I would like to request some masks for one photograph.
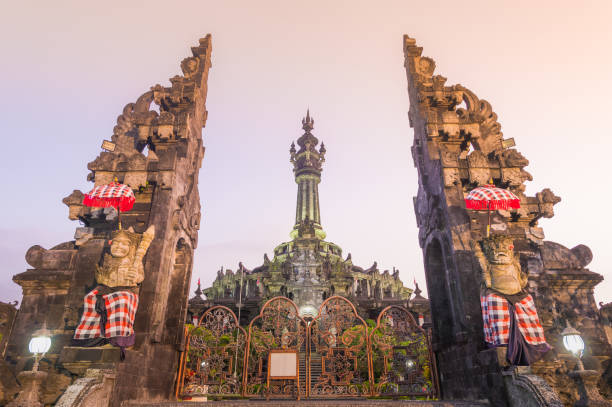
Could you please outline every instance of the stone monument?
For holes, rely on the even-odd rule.
[[[69,218],[85,225],[77,228],[74,239],[47,249],[35,245],[27,251],[26,259],[31,268],[12,279],[23,288],[23,300],[6,347],[6,360],[14,374],[31,369],[31,355],[26,348],[32,333],[44,325],[51,331],[52,347],[40,362],[40,370],[49,374],[41,390],[44,403],[64,406],[101,405],[119,406],[125,400],[168,399],[173,393],[180,351],[184,349],[184,327],[192,265],[193,251],[197,245],[200,216],[200,201],[198,189],[198,174],[204,154],[202,132],[207,116],[206,104],[208,71],[211,65],[211,38],[209,34],[191,49],[191,55],[181,62],[182,75],[170,78],[170,86],[155,85],[124,107],[110,138],[102,143],[103,151],[87,166],[90,172],[87,177],[95,186],[107,184],[115,179],[133,188],[136,199],[132,210],[121,214],[121,222],[127,230],[117,232],[118,214],[113,208],[97,209],[83,206],[83,192],[75,191],[62,201],[69,207]],[[119,348],[70,346],[83,314],[83,300],[96,292],[104,295],[126,293],[137,299],[137,312],[134,306],[133,330],[122,331],[119,336],[133,332],[133,349],[125,350],[125,360],[121,361]]]
[[[412,290],[404,286],[399,277],[399,269],[379,271],[376,261],[370,268],[363,268],[353,264],[350,253],[344,259],[340,245],[325,240],[326,235],[321,223],[318,186],[321,180],[322,167],[325,160],[326,148],[313,134],[314,120],[308,111],[302,121],[303,135],[297,139],[297,146],[292,142],[289,152],[297,187],[296,214],[294,225],[290,233],[291,241],[282,243],[275,248],[272,260],[265,254],[263,264],[251,270],[240,264],[237,271],[220,270],[212,286],[202,291],[207,295],[207,305],[225,305],[237,311],[240,305],[245,305],[240,313],[243,326],[258,314],[261,306],[269,299],[276,296],[284,296],[293,300],[299,308],[302,317],[316,317],[320,306],[325,299],[333,295],[340,295],[350,299],[357,307],[362,316],[375,319],[381,310],[389,305],[400,305],[409,307],[409,300]],[[193,302],[194,307],[200,314],[207,308]]]
[[[494,406],[505,406],[512,397],[502,396],[520,388],[534,390],[520,395],[536,395],[549,404],[557,403],[559,397],[566,405],[578,400],[578,390],[568,375],[576,361],[563,347],[560,334],[568,322],[582,330],[587,347],[585,357],[601,362],[601,369],[607,369],[612,349],[605,336],[593,295],[593,287],[602,280],[602,276],[585,268],[592,259],[591,251],[584,245],[569,249],[557,243],[545,241],[544,231],[538,224],[538,219],[554,217],[553,206],[561,200],[549,188],[530,196],[525,195],[525,182],[532,180],[532,175],[524,169],[530,163],[515,147],[514,138],[504,138],[498,118],[491,105],[464,86],[446,84],[446,78],[435,73],[436,64],[433,59],[423,56],[414,39],[404,35],[403,45],[410,103],[409,120],[414,132],[412,155],[418,174],[419,187],[414,203],[430,298],[433,329],[433,344],[440,371],[442,392],[445,398],[468,399],[489,399]],[[491,212],[491,230],[494,235],[503,235],[511,241],[523,274],[514,273],[513,290],[524,286],[532,294],[547,341],[553,348],[546,357],[531,365],[531,371],[544,379],[532,374],[508,376],[495,349],[489,349],[485,343],[480,295],[483,268],[472,246],[486,235],[487,213],[466,210],[464,199],[471,189],[490,183],[491,178],[496,186],[508,189],[520,198],[520,209],[513,211],[497,210]],[[546,383],[553,387],[558,395],[548,399],[542,394],[555,395],[545,389]],[[513,261],[513,269],[519,266]]]

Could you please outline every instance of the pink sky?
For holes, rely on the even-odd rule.
[[[547,238],[570,248],[584,242],[595,255],[589,268],[607,279],[596,288],[597,301],[612,302],[612,252],[610,244],[612,189],[607,175],[612,140],[608,122],[612,89],[612,2],[606,1],[581,3],[554,1],[471,2],[351,1],[213,1],[149,2],[12,2],[0,16],[1,88],[2,168],[4,188],[0,234],[0,301],[20,300],[20,289],[10,277],[27,269],[23,254],[34,243],[47,248],[72,238],[77,223],[67,220],[68,209],[60,201],[74,189],[89,190],[86,164],[97,156],[102,139],[108,139],[123,107],[153,86],[180,72],[179,64],[200,37],[210,32],[213,37],[213,66],[210,73],[208,101],[209,119],[203,135],[207,151],[200,177],[203,217],[193,275],[208,286],[221,265],[235,269],[240,260],[252,269],[280,242],[288,240],[294,217],[296,190],[287,149],[301,134],[300,121],[308,106],[315,120],[314,134],[325,143],[328,152],[320,187],[322,224],[330,240],[340,245],[356,264],[368,267],[376,260],[382,270],[398,266],[402,280],[411,286],[414,278],[425,288],[422,255],[418,242],[412,198],[417,193],[417,176],[410,153],[413,134],[406,115],[409,108],[402,51],[402,34],[414,36],[449,84],[460,83],[491,103],[499,118],[505,137],[515,137],[518,149],[531,161],[527,169],[534,177],[527,190],[532,195],[548,186],[564,200],[555,207],[556,217],[541,221]]]

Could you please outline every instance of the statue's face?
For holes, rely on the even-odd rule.
[[[113,257],[120,258],[127,256],[130,250],[131,243],[128,237],[122,236],[117,236],[112,242],[110,249],[111,254]]]
[[[511,239],[501,239],[499,240],[485,240],[484,245],[484,251],[488,261],[492,264],[508,264],[512,263],[513,259],[513,243]]]

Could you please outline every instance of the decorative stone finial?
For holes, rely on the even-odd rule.
[[[311,131],[314,127],[314,119],[311,118],[309,113],[309,109],[307,109],[307,113],[306,117],[302,119],[303,129],[307,132]]]
[[[310,172],[315,171],[317,175],[320,175],[322,162],[324,161],[323,156],[326,150],[323,146],[322,152],[315,149],[319,142],[319,140],[310,132],[314,127],[314,121],[311,117],[308,109],[306,117],[302,119],[302,127],[305,132],[297,141],[297,145],[301,148],[297,151],[295,151],[295,145],[293,142],[290,150],[291,156],[291,161],[294,165],[294,172],[299,176],[303,171]]]
[[[197,284],[197,288],[194,293],[195,293],[197,298],[201,298],[201,296],[203,292],[201,289],[201,285],[200,280],[198,277]]]
[[[419,287],[415,279],[415,288],[414,293],[415,297],[420,297],[420,295],[422,292],[422,291]]]

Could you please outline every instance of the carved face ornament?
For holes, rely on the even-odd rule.
[[[484,239],[484,251],[488,261],[492,264],[508,264],[512,263],[513,259],[513,251],[514,247],[511,239],[507,238],[493,238],[489,239]]]
[[[131,240],[126,236],[120,235],[113,239],[110,248],[111,255],[116,258],[122,258],[128,255],[130,250],[131,244]]]

